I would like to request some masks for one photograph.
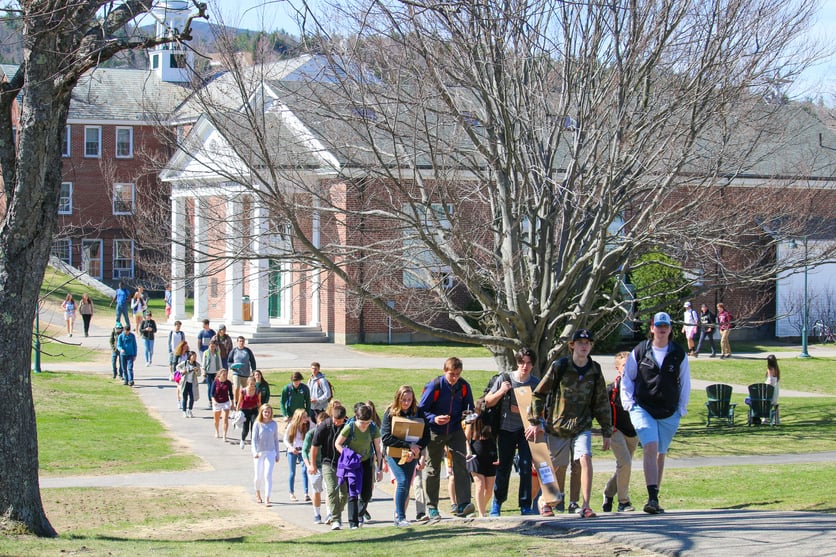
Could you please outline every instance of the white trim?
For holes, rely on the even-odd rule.
[[[66,184],[69,188],[68,198],[69,202],[69,206],[68,210],[62,210],[62,201],[63,197],[59,191],[58,215],[72,215],[73,209],[73,182],[66,181],[61,183],[61,191]]]
[[[116,126],[114,133],[114,148],[115,158],[120,159],[131,159],[134,155],[134,139],[133,126]],[[129,133],[128,150],[128,154],[122,155],[119,154],[119,132],[126,129]]]
[[[67,124],[65,127],[64,138],[61,142],[66,141],[67,147],[66,151],[63,150],[63,144],[62,147],[62,158],[70,158],[72,155],[72,149],[71,142],[72,136],[71,125]]]
[[[102,127],[98,126],[86,125],[84,128],[83,143],[84,145],[83,150],[83,154],[84,158],[101,158],[102,154]],[[96,155],[88,154],[87,147],[87,136],[88,130],[98,130],[98,151]]]
[[[103,239],[81,239],[81,270],[88,274],[90,276],[99,280],[102,280],[103,276]],[[98,259],[99,267],[99,274],[94,274],[90,272],[89,260],[86,259],[85,254],[86,252],[85,245],[90,245],[98,243],[99,249]]]
[[[126,126],[139,127],[144,126],[153,127],[159,124],[157,122],[140,119],[132,120],[118,119],[113,119],[109,120],[105,119],[90,119],[68,118],[67,123],[69,125],[102,126]]]
[[[55,258],[72,267],[72,240],[69,238],[59,238],[57,239],[53,239],[52,244],[50,251],[50,255]],[[61,242],[66,243],[67,261],[55,254],[54,247],[55,249],[55,244]]]
[[[131,215],[135,214],[135,184],[131,183],[123,183],[114,183],[112,193],[112,203],[111,203],[113,215]],[[116,211],[116,190],[117,186],[130,186],[130,211]]]
[[[123,279],[133,279],[135,275],[135,270],[134,241],[130,239],[118,238],[114,238],[112,242],[112,277],[114,280]],[[123,261],[127,259],[123,257],[117,258],[118,252],[117,245],[124,242],[129,242],[130,250],[129,267],[116,266],[117,259]]]

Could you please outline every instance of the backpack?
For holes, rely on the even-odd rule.
[[[498,434],[502,418],[502,404],[505,397],[510,396],[508,392],[493,407],[487,407],[485,400],[485,396],[491,392],[498,381],[511,381],[507,373],[501,373],[495,375],[490,379],[482,397],[477,400],[475,404],[480,413],[480,418],[484,425],[489,426],[494,436]]]
[[[374,433],[377,429],[377,424],[373,421],[369,424],[370,430],[371,438],[370,442],[371,454],[375,459],[378,456],[375,449],[374,444]],[[347,422],[350,428],[348,437],[344,445],[344,446],[348,446],[348,445],[354,437],[354,427],[356,419],[355,417],[351,417]]]
[[[437,385],[434,389],[433,394],[433,402],[437,402],[440,393],[441,387],[441,376],[438,377]],[[467,394],[467,385],[462,382],[461,387],[462,399],[466,398]]]
[[[325,380],[329,388],[330,395],[327,399],[330,403],[334,396],[334,390],[333,386],[329,380],[325,377],[322,378],[325,379]],[[322,379],[317,379],[318,382]]]

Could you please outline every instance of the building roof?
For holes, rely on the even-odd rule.
[[[154,71],[116,68],[95,68],[82,77],[72,93],[68,119],[72,120],[105,121],[109,120],[122,121],[152,122],[161,117],[167,118],[190,92],[188,85],[166,82],[162,81]],[[18,69],[18,65],[0,65],[5,76],[12,76]]]

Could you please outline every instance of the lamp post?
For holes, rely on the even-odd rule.
[[[41,347],[40,338],[39,315],[39,307],[37,307],[35,314],[35,332],[33,364],[33,373],[42,373],[41,364]]]
[[[807,324],[808,322],[808,237],[804,236],[804,284],[803,297],[802,320],[802,328],[801,333],[802,339],[802,351],[799,357],[802,358],[809,358],[811,357],[808,351]]]

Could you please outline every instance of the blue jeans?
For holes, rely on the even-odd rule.
[[[123,374],[122,362],[121,361],[120,354],[117,349],[116,351],[112,351],[112,369],[113,379],[117,378],[117,373],[120,378],[124,375]]]
[[[305,494],[308,494],[309,489],[307,472],[301,453],[297,455],[290,451],[287,451],[287,455],[289,466],[289,493],[294,493],[294,488],[297,464],[301,464],[303,482],[303,486]]]
[[[121,361],[123,373],[123,379],[125,384],[133,383],[134,379],[134,365],[135,355],[121,355]]]
[[[144,346],[144,350],[145,360],[149,365],[152,361],[154,349],[154,339],[143,339]]]
[[[212,400],[214,393],[214,382],[217,374],[215,373],[209,374],[211,373],[206,373],[206,380],[208,387],[207,389],[209,405],[211,406]]]
[[[193,389],[197,388],[195,384],[187,382],[186,383],[183,388],[182,394],[181,407],[181,411],[191,410],[193,409],[194,401],[194,394]]]
[[[395,502],[396,513],[399,521],[406,519],[406,505],[408,501],[410,488],[418,460],[413,460],[402,465],[399,465],[397,460],[387,455],[387,461],[396,481]]]
[[[515,452],[519,453],[519,472],[520,476],[519,489],[519,504],[521,509],[530,508],[532,503],[531,482],[532,459],[529,445],[524,434],[524,429],[514,432],[505,431],[500,429],[498,436],[498,451],[499,465],[497,469],[494,490],[495,500],[501,504],[507,500],[509,483]]]
[[[129,306],[126,302],[125,304],[116,304],[116,314],[115,316],[117,321],[124,325],[131,323],[129,316]],[[125,317],[121,320],[120,316]]]

